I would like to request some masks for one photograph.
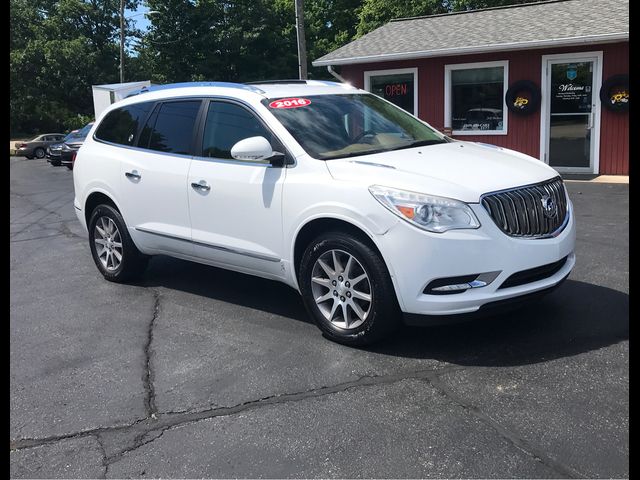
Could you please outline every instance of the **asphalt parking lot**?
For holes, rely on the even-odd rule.
[[[567,183],[578,217],[577,266],[563,287],[523,311],[471,323],[423,329],[407,328],[386,343],[364,350],[329,343],[307,319],[297,294],[285,285],[164,257],[153,258],[143,280],[135,285],[118,285],[103,281],[91,259],[87,240],[74,214],[72,175],[66,168],[50,167],[44,160],[10,159],[10,410],[11,478],[309,477],[425,477],[540,478],[629,477],[628,238],[628,184]]]

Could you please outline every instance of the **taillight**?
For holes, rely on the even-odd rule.
[[[27,147],[27,144],[25,143],[20,143],[19,145],[18,143],[18,148],[22,148]]]

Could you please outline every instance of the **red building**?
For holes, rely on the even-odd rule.
[[[337,78],[380,95],[455,138],[494,144],[520,151],[540,159],[563,173],[608,174],[629,175],[629,95],[628,0],[561,0],[440,15],[395,20],[313,62],[313,66],[326,66]]]

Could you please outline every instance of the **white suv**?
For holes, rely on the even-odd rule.
[[[76,216],[87,230],[93,259],[106,280],[123,282],[142,272],[150,255],[163,254],[284,282],[300,292],[310,315],[329,338],[346,344],[362,345],[384,337],[401,323],[433,323],[547,291],[563,282],[574,266],[575,223],[572,207],[559,174],[535,158],[494,146],[452,140],[385,100],[349,85],[319,81],[280,81],[255,84],[193,83],[154,87],[110,106],[98,119],[76,158],[74,174]]]

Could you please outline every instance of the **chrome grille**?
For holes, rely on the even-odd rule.
[[[535,238],[550,236],[564,228],[567,218],[567,199],[563,182],[559,176],[537,184],[486,194],[481,197],[481,203],[499,228],[508,235],[516,237]],[[554,216],[552,204],[556,205],[556,211]]]

